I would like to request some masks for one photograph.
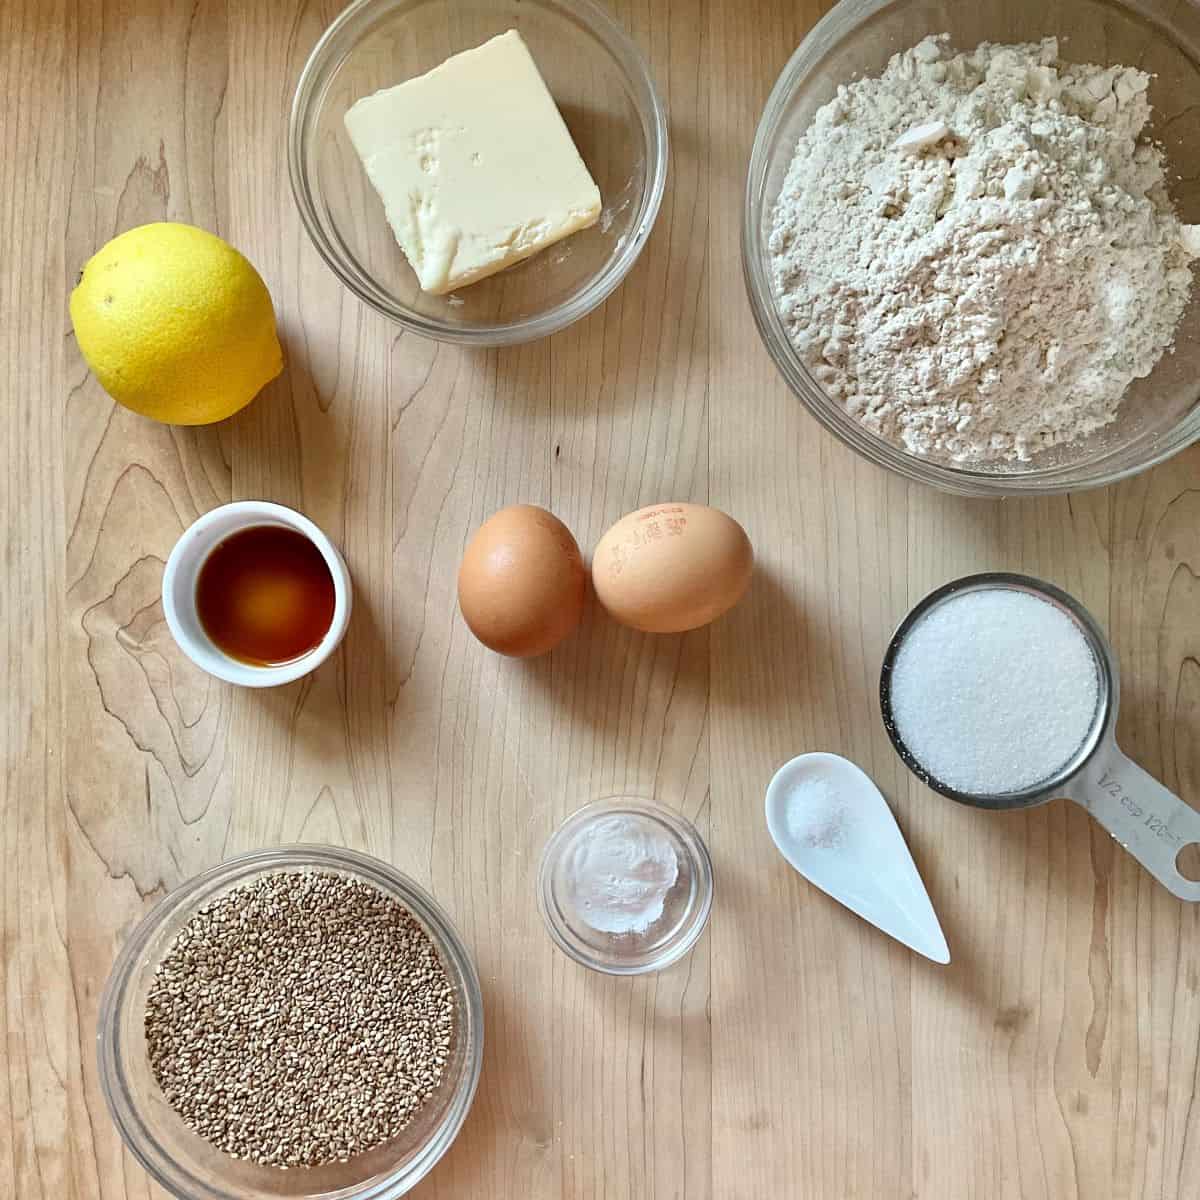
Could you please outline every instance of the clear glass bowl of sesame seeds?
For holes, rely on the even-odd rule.
[[[483,1009],[477,970],[446,914],[422,888],[384,862],[361,853],[333,847],[298,845],[262,850],[238,856],[184,883],[159,903],[138,923],[117,958],[102,997],[98,1027],[98,1060],[101,1086],[108,1108],[126,1145],[154,1180],[181,1200],[274,1200],[279,1197],[350,1200],[386,1200],[403,1195],[430,1171],[457,1136],[473,1100],[482,1065]],[[179,934],[201,909],[234,890],[281,872],[330,874],[370,886],[408,911],[436,950],[454,1001],[454,1028],[441,1077],[429,1098],[399,1135],[345,1161],[284,1170],[231,1156],[194,1132],[166,1099],[150,1064],[145,1015],[158,968]]]

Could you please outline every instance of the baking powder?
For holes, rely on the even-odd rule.
[[[614,934],[643,933],[662,917],[667,896],[679,877],[678,855],[670,839],[646,823],[621,813],[596,820],[582,831],[570,849],[569,866],[575,907],[581,919],[597,931]]]

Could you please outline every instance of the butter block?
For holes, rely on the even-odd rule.
[[[455,55],[430,72],[357,101],[345,114],[345,126],[371,182],[383,202],[389,224],[426,293],[443,294],[489,276],[596,222],[602,205],[599,192],[520,34],[512,29],[478,47]]]

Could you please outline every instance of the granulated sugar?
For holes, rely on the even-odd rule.
[[[1136,67],[1064,63],[1055,39],[1017,46],[987,45],[956,55],[943,37],[930,37],[892,58],[882,76],[849,82],[819,111],[800,139],[775,207],[769,245],[778,308],[797,352],[828,394],[865,427],[913,453],[978,464],[1010,464],[1087,435],[1112,422],[1129,383],[1148,375],[1172,341],[1192,288],[1189,262],[1200,250],[1200,228],[1180,224],[1171,206],[1162,151],[1146,137],[1152,78]]]
[[[935,779],[957,790],[978,795],[993,795],[1025,789],[1053,776],[1079,748],[1092,727],[1098,700],[1099,678],[1094,654],[1073,620],[1049,602],[1012,588],[998,588],[960,593],[935,606],[906,634],[894,661],[890,684],[891,712],[899,736],[915,758]]]

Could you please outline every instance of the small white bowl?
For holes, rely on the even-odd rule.
[[[271,687],[289,683],[311,672],[333,654],[346,632],[352,607],[352,589],[349,571],[340,553],[327,536],[307,517],[285,506],[263,501],[238,501],[217,508],[200,517],[181,536],[168,558],[162,581],[162,608],[174,639],[187,656],[204,671],[227,682],[248,687]],[[296,530],[309,539],[320,552],[330,570],[336,597],[331,625],[319,644],[305,655],[277,666],[257,666],[239,661],[221,651],[207,635],[199,619],[195,604],[197,576],[206,558],[216,546],[241,529],[267,525],[282,526]]]

